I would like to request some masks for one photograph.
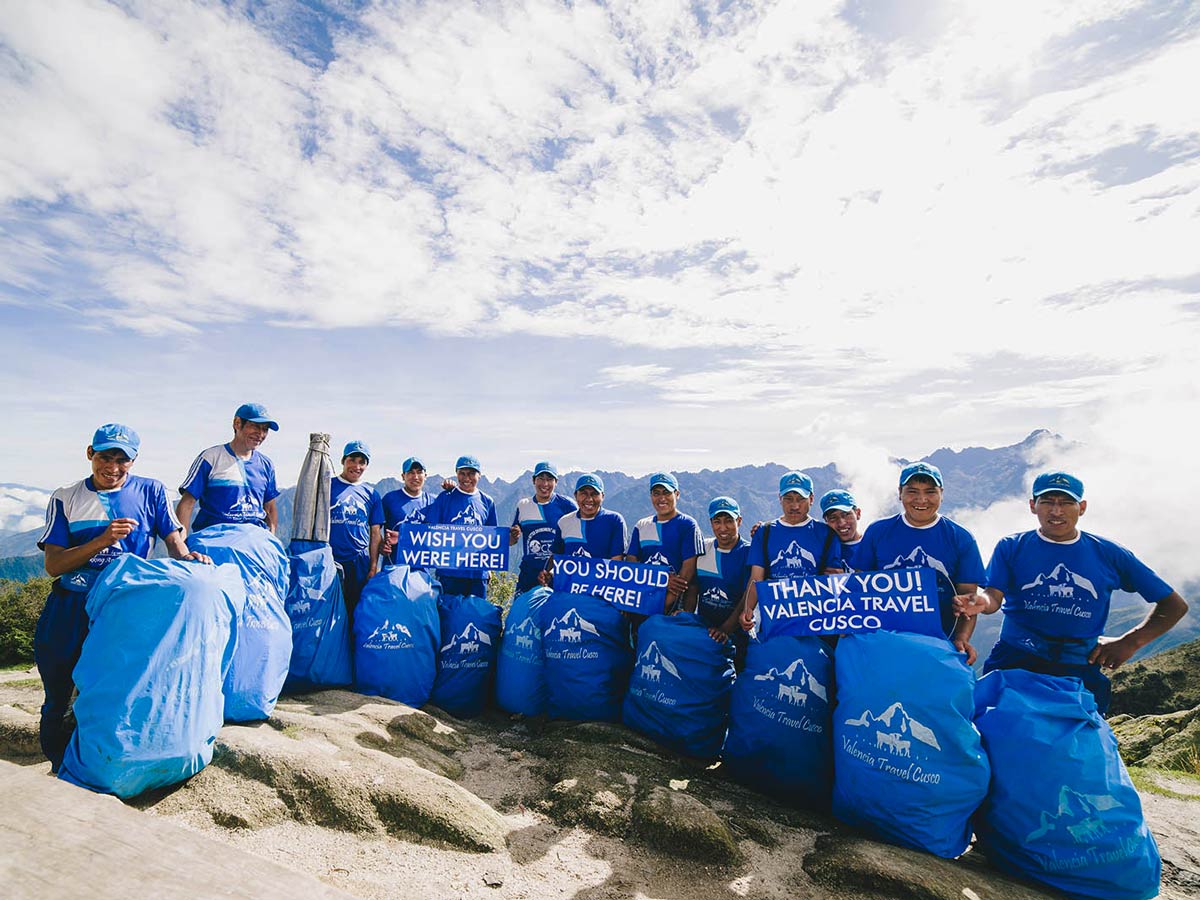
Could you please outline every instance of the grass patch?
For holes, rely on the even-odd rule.
[[[1140,792],[1151,793],[1176,799],[1200,803],[1200,776],[1178,771],[1130,766],[1128,771],[1135,786]],[[1177,791],[1163,785],[1159,780],[1160,778],[1178,782],[1183,782],[1195,788],[1193,793],[1188,793]]]
[[[24,679],[11,680],[0,683],[0,686],[11,688],[25,688],[42,687],[42,682],[40,678],[28,678]]]
[[[300,740],[305,730],[297,724],[287,724],[280,731],[281,735],[294,740]]]
[[[20,662],[10,664],[0,665],[0,673],[23,671],[27,671],[30,667],[31,663]]]

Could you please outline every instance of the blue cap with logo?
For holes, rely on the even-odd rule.
[[[739,505],[734,498],[727,496],[718,496],[710,501],[708,508],[708,516],[710,520],[714,518],[718,515],[727,515],[736,520],[741,514]]]
[[[593,473],[586,473],[579,476],[575,484],[574,491],[577,492],[584,488],[589,487],[600,493],[604,493],[604,484],[601,478],[597,475]]]
[[[245,403],[238,407],[234,416],[245,421],[269,425],[270,430],[275,431],[279,430],[278,424],[269,415],[265,406],[258,403]]]
[[[554,464],[548,461],[540,461],[535,466],[533,472],[533,477],[543,474],[548,474],[557,479],[559,475],[558,471]]]
[[[653,474],[650,479],[650,489],[660,485],[668,488],[672,491],[679,491],[679,486],[676,477],[670,473],[663,472]]]
[[[1062,472],[1050,472],[1041,474],[1033,481],[1032,496],[1036,498],[1047,492],[1060,492],[1068,495],[1078,502],[1082,502],[1084,495],[1084,487],[1082,481],[1075,476]]]
[[[402,474],[406,474],[411,470],[415,468],[419,468],[424,471],[427,468],[420,457],[412,456],[405,459],[402,466]]]
[[[343,453],[343,459],[353,454],[359,454],[365,457],[369,463],[371,452],[369,447],[365,442],[359,441],[351,441],[345,445]]]
[[[903,468],[900,475],[899,486],[903,487],[908,481],[917,476],[924,476],[932,479],[939,488],[943,486],[942,472],[935,465],[917,461]]]
[[[125,425],[117,423],[104,424],[94,432],[90,447],[95,452],[113,449],[120,449],[132,460],[136,458],[140,444],[140,437],[133,429]]]
[[[478,458],[472,455],[463,455],[458,458],[455,465],[455,470],[469,468],[481,473],[482,468]]]
[[[857,507],[856,501],[850,492],[844,490],[836,489],[829,491],[822,495],[819,502],[820,509],[823,514],[831,510],[852,511]]]
[[[806,473],[793,471],[782,476],[779,483],[779,496],[794,492],[799,493],[806,497],[811,497],[814,492],[814,485],[812,480]]]

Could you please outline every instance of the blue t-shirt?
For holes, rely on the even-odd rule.
[[[45,530],[36,544],[42,551],[48,545],[70,549],[87,543],[105,531],[111,521],[118,518],[133,518],[138,524],[131,533],[117,544],[103,549],[78,569],[61,577],[60,584],[69,590],[86,591],[100,571],[127,552],[148,559],[157,538],[165,538],[182,528],[168,500],[164,485],[155,479],[128,475],[124,484],[116,490],[97,491],[91,477],[57,490],[52,495],[47,508]]]
[[[576,509],[576,502],[561,494],[555,492],[546,504],[539,504],[534,498],[524,497],[519,499],[512,524],[519,526],[522,534],[522,555],[516,592],[520,593],[536,585],[538,572],[544,568],[558,538],[558,522],[563,516]]]
[[[862,541],[861,537],[856,542],[841,542],[841,566],[832,566],[842,568],[846,571],[861,571],[865,568],[860,566],[857,561]]]
[[[425,512],[435,499],[435,494],[422,490],[415,498],[402,488],[388,492],[382,499],[382,510],[385,528],[399,532],[406,522],[425,523]],[[394,551],[389,555],[389,562],[394,561]]]
[[[553,549],[554,555],[576,556],[600,559],[611,559],[624,555],[629,538],[625,521],[619,513],[601,508],[592,519],[582,519],[578,511],[569,513],[558,520],[558,532]]]
[[[468,494],[456,487],[438,495],[432,504],[423,511],[427,524],[442,524],[492,526],[498,525],[495,504],[491,497],[479,490]],[[489,571],[472,569],[437,569],[437,575],[486,582],[490,576]]]
[[[697,561],[696,580],[698,590],[697,613],[709,627],[719,627],[724,624],[744,595],[751,574],[750,553],[751,543],[740,537],[738,543],[730,550],[722,550],[717,546],[715,538],[705,538],[704,551]]]
[[[902,513],[873,523],[866,530],[855,557],[859,571],[875,571],[902,568],[928,567],[936,571],[942,627],[947,635],[953,630],[955,618],[951,604],[958,584],[983,584],[986,575],[975,538],[968,530],[944,516],[939,516],[933,524],[921,527],[912,526],[904,518]]]
[[[192,530],[199,530],[210,525],[224,523],[251,523],[266,527],[265,504],[279,496],[272,460],[257,450],[252,451],[250,458],[243,460],[234,455],[228,443],[208,448],[198,455],[179,489],[198,499],[198,510],[192,523]]]
[[[749,565],[767,568],[769,580],[784,578],[797,578],[821,574],[823,569],[839,567],[841,559],[841,542],[826,523],[809,517],[802,523],[791,525],[778,519],[770,524],[770,528],[760,527],[753,536],[749,553]],[[763,540],[766,533],[767,546],[764,554]],[[769,565],[764,567],[764,559]]]
[[[672,572],[679,573],[683,563],[704,553],[703,540],[697,521],[687,514],[677,513],[670,519],[662,523],[653,515],[638,521],[631,535],[625,555],[635,557],[639,562],[669,566]]]
[[[330,490],[331,512],[330,544],[336,561],[343,562],[369,554],[371,526],[384,524],[384,517],[381,498],[373,486],[361,482],[351,483],[343,480],[340,475],[332,477]]]
[[[1004,537],[998,542],[987,569],[983,584],[1004,593],[1004,629],[1012,630],[1010,622],[1047,638],[1094,639],[1103,634],[1114,590],[1140,594],[1147,602],[1157,603],[1173,592],[1172,588],[1128,550],[1115,542],[1083,531],[1071,542],[1054,542],[1043,537],[1035,530]]]

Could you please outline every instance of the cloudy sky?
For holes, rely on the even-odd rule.
[[[446,471],[459,452],[479,454],[489,475],[511,477],[547,455],[566,468],[697,470],[771,461],[797,466],[1013,443],[1041,426],[1083,443],[1117,486],[1136,469],[1141,493],[1197,489],[1193,451],[1200,305],[1200,119],[1191,86],[1200,83],[1200,15],[1189,2],[715,2],[243,2],[8,0],[0,8],[0,412],[7,424],[0,481],[49,488],[84,475],[83,449],[97,423],[124,420],[143,434],[141,471],[177,485],[195,452],[226,437],[234,408],[245,399],[265,402],[283,427],[265,446],[291,484],[313,430],[374,445],[373,477],[393,473],[412,451]]]

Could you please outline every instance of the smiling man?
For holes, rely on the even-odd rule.
[[[351,441],[344,446],[341,473],[331,478],[330,501],[330,545],[336,562],[341,566],[343,593],[348,613],[351,617],[371,568],[372,557],[377,558],[384,518],[381,498],[372,485],[363,482],[362,478],[370,462],[370,448],[363,441]]]
[[[275,532],[278,519],[275,499],[279,495],[273,462],[258,450],[270,431],[278,431],[278,426],[262,404],[246,403],[238,408],[233,417],[233,437],[230,442],[208,448],[197,456],[180,488],[181,498],[176,508],[178,518],[195,531],[220,523],[255,524]],[[192,514],[198,504],[199,508],[192,522]]]
[[[425,511],[424,520],[430,524],[450,524],[484,526],[497,526],[497,515],[494,500],[477,488],[482,466],[475,456],[465,455],[459,457],[455,465],[457,486],[439,495]],[[484,570],[464,569],[438,569],[437,574],[444,593],[454,595],[470,595],[486,597],[490,573]]]
[[[901,514],[874,522],[867,528],[855,555],[856,568],[863,571],[924,567],[932,568],[937,576],[939,609],[943,630],[959,650],[967,655],[967,665],[974,664],[976,653],[968,641],[975,628],[974,615],[986,609],[987,599],[978,590],[984,576],[983,563],[974,537],[967,529],[939,513],[943,495],[943,478],[939,468],[919,461],[904,467],[900,474],[898,494],[903,510]]]
[[[401,528],[408,522],[425,522],[425,510],[434,502],[435,496],[424,488],[426,480],[426,468],[421,458],[411,455],[402,464],[402,487],[387,493],[382,499],[384,530],[380,544],[371,548],[371,565],[368,577],[373,577],[381,567],[381,561],[388,563],[393,561],[394,549],[398,541]]]
[[[980,611],[991,614],[1003,606],[1005,614],[1000,638],[985,663],[984,670],[1019,668],[1044,674],[1079,677],[1094,696],[1102,715],[1108,707],[1112,685],[1104,672],[1118,668],[1136,652],[1171,629],[1189,609],[1182,597],[1128,550],[1116,543],[1077,528],[1087,509],[1082,480],[1066,472],[1048,472],[1034,480],[1029,508],[1038,521],[1038,529],[1003,537],[995,547],[985,579],[988,606]],[[1141,623],[1118,638],[1103,637],[1113,590],[1136,593],[1155,606]]]
[[[720,495],[709,502],[708,513],[713,537],[704,539],[704,551],[697,561],[696,579],[688,588],[682,604],[685,611],[694,612],[708,625],[710,636],[719,643],[732,636],[738,652],[738,663],[744,655],[747,635],[739,626],[739,606],[745,594],[751,571],[749,563],[750,543],[739,534],[742,521],[740,506],[734,498]]]
[[[665,612],[670,612],[682,597],[695,575],[697,558],[704,552],[702,535],[695,519],[678,511],[677,505],[680,494],[677,478],[671,473],[657,473],[650,477],[650,498],[656,514],[639,520],[632,532],[626,554],[626,561],[669,566],[672,575],[668,585]]]
[[[863,537],[860,529],[861,511],[851,493],[845,490],[831,490],[822,495],[819,504],[823,520],[835,533],[841,543],[841,568],[847,571],[856,570],[855,555]]]
[[[171,558],[208,563],[208,556],[187,550],[182,526],[172,510],[162,482],[129,474],[140,448],[139,435],[126,425],[111,423],[98,428],[85,452],[91,466],[91,476],[55,491],[48,504],[45,529],[37,545],[45,553],[45,571],[55,579],[36,627],[34,642],[35,661],[44,686],[45,700],[41,710],[40,737],[42,749],[56,772],[70,735],[63,726],[73,688],[72,674],[89,628],[85,604],[91,585],[106,567],[127,552],[147,559],[158,538],[163,540]]]
[[[600,559],[623,560],[628,538],[626,522],[620,514],[603,508],[604,484],[600,476],[593,473],[584,473],[576,480],[574,494],[578,509],[561,517],[558,521],[552,556],[571,556]],[[539,573],[539,583],[545,586],[552,585],[552,576],[548,568]]]
[[[571,499],[555,491],[558,480],[558,471],[550,461],[542,461],[535,464],[532,477],[534,492],[533,496],[519,499],[510,530],[510,546],[523,540],[522,555],[515,592],[519,594],[536,586],[539,581],[539,574],[544,568],[558,539],[558,521],[577,507]]]

